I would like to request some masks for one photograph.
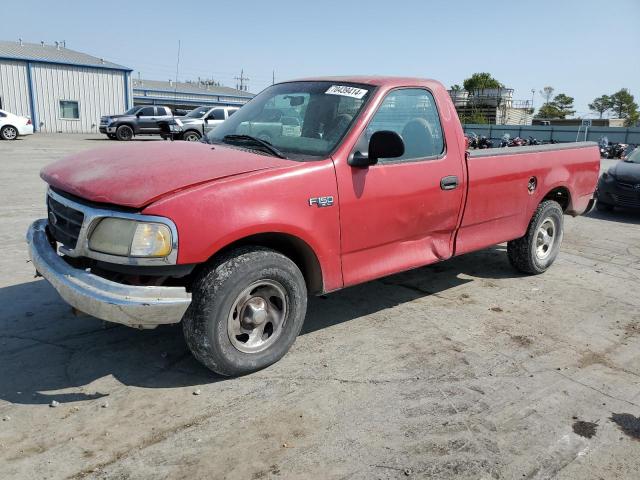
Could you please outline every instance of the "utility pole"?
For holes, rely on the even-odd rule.
[[[275,84],[275,70],[273,70],[272,73],[272,85]]]
[[[244,82],[248,82],[250,79],[244,76],[243,69],[241,69],[241,73],[239,77],[234,77],[234,79],[240,83],[236,83],[236,89],[242,91],[248,91],[248,85]]]

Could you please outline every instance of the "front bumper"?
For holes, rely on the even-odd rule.
[[[115,133],[117,129],[115,127],[104,125],[100,125],[99,128],[99,132],[104,134],[111,133]]]
[[[182,287],[144,286],[134,286],[117,283],[80,269],[72,267],[59,256],[50,243],[46,230],[48,220],[42,219],[34,222],[27,231],[27,241],[32,262],[35,268],[57,291],[66,302],[80,311],[104,320],[138,328],[153,328],[161,324],[179,323],[191,302],[191,295]]]
[[[635,188],[640,183],[620,181],[614,179],[606,180],[601,178],[598,185],[597,194],[598,201],[608,205],[617,206],[633,209],[640,209],[640,187]]]

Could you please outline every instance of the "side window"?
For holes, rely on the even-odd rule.
[[[212,112],[211,117],[212,115],[213,120],[225,120],[224,111],[223,109],[214,109]]]
[[[228,111],[228,115],[229,117],[233,115],[238,109],[229,109]]]
[[[6,117],[6,113],[5,115],[4,113],[0,111],[0,118],[2,118]]]
[[[168,115],[165,107],[156,107],[157,111],[157,116],[164,116]]]
[[[75,101],[70,101],[60,100],[60,118],[65,119],[70,119],[74,120],[80,118],[79,113],[79,102]]]
[[[396,132],[402,137],[405,145],[405,152],[402,157],[391,159],[380,159],[381,163],[396,161],[407,161],[439,156],[444,150],[444,142],[441,124],[432,94],[428,90],[414,88],[412,89],[400,89],[390,92],[385,98],[369,124],[365,132],[367,139],[376,131],[389,130]]]
[[[144,108],[140,110],[140,116],[144,116],[146,117],[151,116],[155,116],[154,109],[156,108],[152,107],[144,107]]]

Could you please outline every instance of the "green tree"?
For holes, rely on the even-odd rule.
[[[551,103],[546,103],[542,105],[538,111],[535,116],[536,118],[551,119],[562,118],[559,109],[554,105],[550,102]]]
[[[590,110],[599,114],[599,118],[602,119],[604,114],[605,113],[610,110],[612,106],[611,97],[607,95],[603,95],[596,98],[588,106]]]
[[[611,104],[611,108],[619,118],[625,119],[625,126],[631,126],[638,122],[639,117],[638,106],[634,100],[634,96],[630,93],[628,89],[624,88],[610,96]]]
[[[464,89],[460,86],[461,85],[456,84],[455,84],[451,86],[450,90],[453,91],[460,91]]]
[[[491,74],[487,72],[482,72],[478,73],[474,73],[471,77],[463,81],[463,86],[466,91],[471,92],[475,90],[504,88],[503,84],[494,78],[493,78]]]
[[[552,104],[557,108],[560,114],[560,118],[566,118],[566,116],[574,114],[573,106],[574,98],[561,93],[554,97]]]
[[[553,101],[544,103],[536,115],[536,118],[563,119],[574,113],[573,106],[574,98],[561,93],[554,97]]]

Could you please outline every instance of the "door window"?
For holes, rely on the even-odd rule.
[[[366,146],[373,132],[384,130],[390,130],[399,134],[403,139],[405,146],[405,153],[402,157],[387,159],[379,159],[379,163],[417,160],[422,159],[435,159],[444,152],[444,143],[442,129],[440,121],[433,96],[428,90],[414,88],[392,90],[385,98],[364,132]]]
[[[224,111],[223,109],[214,109],[212,112],[211,116],[213,120],[225,120]]]
[[[155,116],[154,109],[154,107],[145,107],[140,110],[140,116],[149,117]]]

